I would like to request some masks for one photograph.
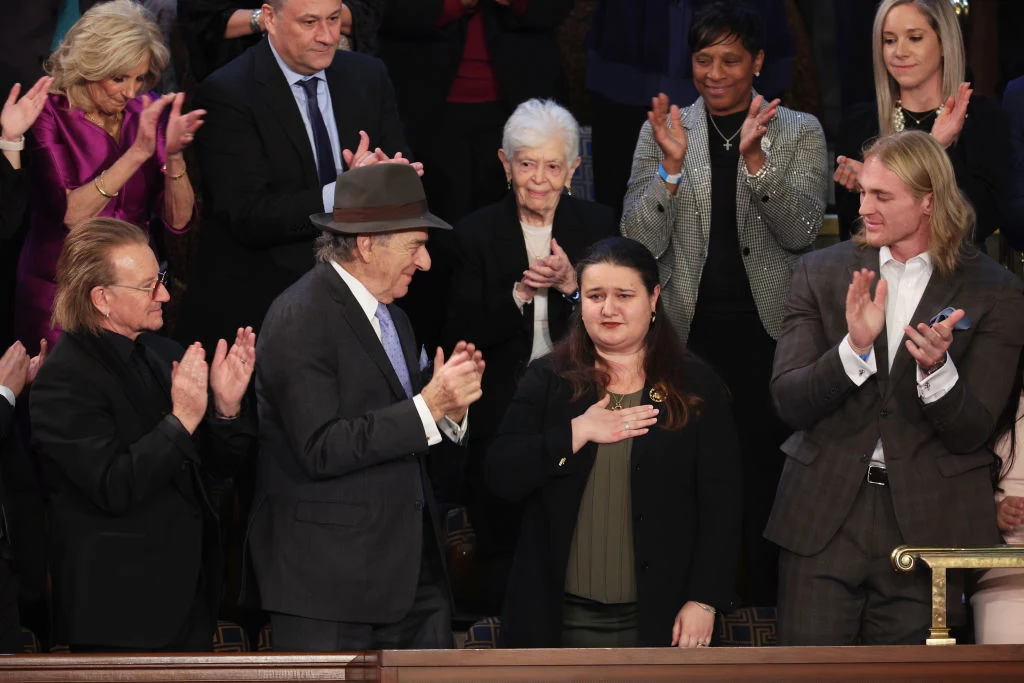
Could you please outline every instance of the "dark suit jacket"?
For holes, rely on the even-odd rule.
[[[483,380],[483,398],[473,406],[473,434],[475,439],[491,435],[496,429],[526,368],[533,342],[533,303],[527,304],[521,313],[512,298],[512,287],[530,265],[514,195],[510,192],[503,201],[483,208],[460,221],[454,232],[458,250],[456,270],[450,295],[444,332],[445,347],[450,350],[460,339],[472,342],[483,352],[487,365]],[[618,234],[613,212],[605,206],[563,195],[554,215],[552,234],[574,264],[595,241]],[[549,331],[554,342],[562,337],[573,305],[553,289],[548,296]]]
[[[203,220],[196,266],[186,298],[178,339],[190,341],[198,339],[208,348],[220,337],[231,339],[238,326],[251,325],[258,328],[272,300],[313,265],[312,243],[317,233],[307,216],[323,212],[322,194],[312,151],[297,105],[267,41],[262,41],[211,75],[197,89],[194,106],[207,109],[206,122],[196,135],[196,148],[203,179]],[[368,133],[371,143],[392,155],[399,151],[407,155],[390,82],[382,62],[364,55],[339,51],[326,73],[342,148],[357,149],[360,129]]]
[[[916,364],[902,343],[890,370],[885,329],[874,344],[878,372],[858,388],[844,372],[837,347],[847,333],[845,298],[855,268],[879,269],[878,250],[846,242],[804,256],[796,265],[776,353],[771,390],[779,416],[798,432],[782,447],[787,456],[765,537],[800,556],[816,554],[830,541],[845,519],[865,478],[868,462],[878,439],[882,440],[896,518],[905,543],[917,546],[973,546],[999,543],[989,469],[993,455],[985,448],[1009,394],[1012,377],[1024,339],[1024,300],[1020,281],[974,248],[965,248],[960,269],[946,277],[934,271],[910,324],[926,323],[947,306],[964,309],[972,328],[955,332],[948,353],[960,377],[945,397],[926,405],[917,397]]]
[[[141,336],[156,381],[168,399],[157,402],[105,336],[64,332],[40,370],[30,393],[33,442],[39,454],[51,496],[52,561],[56,642],[138,648],[161,648],[181,630],[195,595],[201,570],[205,572],[210,610],[216,615],[221,575],[216,511],[207,498],[203,481],[206,476],[230,476],[254,440],[250,420],[219,421],[208,416],[192,438],[169,412],[171,361],[179,359],[184,350],[172,341],[150,334]]]
[[[437,544],[436,533],[424,536],[423,514],[429,514],[433,530],[437,525],[422,458],[428,449],[423,427],[413,402],[406,396],[378,337],[347,285],[328,263],[319,263],[272,303],[258,345],[256,380],[261,440],[256,497],[248,537],[264,609],[323,620],[368,623],[393,623],[404,617],[413,603],[424,542]],[[388,306],[402,345],[415,393],[422,385],[412,327],[397,305]]]
[[[694,600],[725,608],[732,604],[741,525],[741,478],[738,441],[724,386],[708,367],[691,355],[681,357],[689,382],[687,389],[705,400],[701,415],[676,432],[653,427],[646,436],[634,438],[631,455],[631,489],[640,646],[669,646],[674,618],[686,601]],[[576,525],[579,507],[596,456],[597,444],[589,443],[573,455],[571,422],[598,399],[593,391],[574,401],[570,385],[556,376],[549,356],[532,363],[487,455],[488,483],[498,495],[524,504],[523,524],[507,590],[502,618],[503,636],[508,647],[558,647],[561,641],[561,612],[569,552]],[[643,402],[648,403],[649,385],[644,388]]]

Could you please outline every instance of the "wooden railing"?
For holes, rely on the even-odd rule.
[[[931,569],[932,599],[932,621],[926,645],[954,645],[957,641],[951,636],[946,617],[947,602],[946,579],[947,569],[1024,568],[1024,546],[1001,546],[977,548],[937,548],[900,546],[892,551],[891,562],[896,571],[907,572],[915,570],[918,560]]]

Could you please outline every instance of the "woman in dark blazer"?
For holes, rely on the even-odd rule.
[[[656,260],[643,245],[622,237],[599,242],[576,267],[582,296],[580,313],[572,315],[568,336],[548,355],[531,365],[487,454],[488,483],[497,494],[524,505],[522,528],[509,582],[502,619],[504,643],[511,647],[708,646],[716,610],[732,604],[740,530],[740,468],[737,438],[724,386],[711,370],[684,349],[662,310]]]
[[[210,651],[221,587],[220,540],[216,511],[206,488],[209,477],[230,477],[256,440],[252,422],[242,415],[242,402],[255,361],[255,334],[240,328],[231,349],[220,339],[208,367],[203,347],[195,342],[186,351],[174,342],[154,334],[162,325],[162,305],[170,298],[146,234],[136,226],[112,218],[94,218],[66,238],[58,262],[54,318],[65,330],[34,381],[30,404],[33,441],[41,461],[51,500],[54,642],[69,644],[73,651]]]
[[[511,191],[503,199],[472,214],[456,224],[454,235],[458,253],[443,336],[448,349],[461,339],[470,340],[486,355],[488,367],[483,380],[483,398],[473,406],[473,427],[470,433],[467,479],[470,517],[478,535],[478,555],[490,568],[484,607],[499,610],[519,525],[518,508],[497,499],[485,489],[482,464],[483,455],[529,361],[550,351],[551,344],[562,337],[578,296],[572,265],[592,243],[617,233],[613,214],[607,207],[566,195],[579,162],[579,128],[571,113],[553,101],[531,100],[519,106],[505,124],[502,149],[498,153]]]

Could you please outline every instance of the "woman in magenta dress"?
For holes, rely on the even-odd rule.
[[[50,323],[57,259],[66,235],[89,218],[106,215],[133,223],[148,231],[161,226],[173,232],[185,232],[194,221],[196,201],[181,152],[202,122],[203,110],[181,114],[183,95],[142,94],[156,82],[169,57],[159,29],[143,8],[129,0],[117,0],[92,7],[70,30],[46,66],[54,80],[50,94],[32,130],[32,141],[27,151],[31,193],[30,226],[19,261],[15,309],[15,336],[32,348],[42,337],[53,343],[60,334]]]

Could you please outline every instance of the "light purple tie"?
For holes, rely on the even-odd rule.
[[[410,376],[399,338],[386,304],[378,303],[376,317],[380,325],[382,345],[398,377],[407,397],[411,398],[413,394]]]

